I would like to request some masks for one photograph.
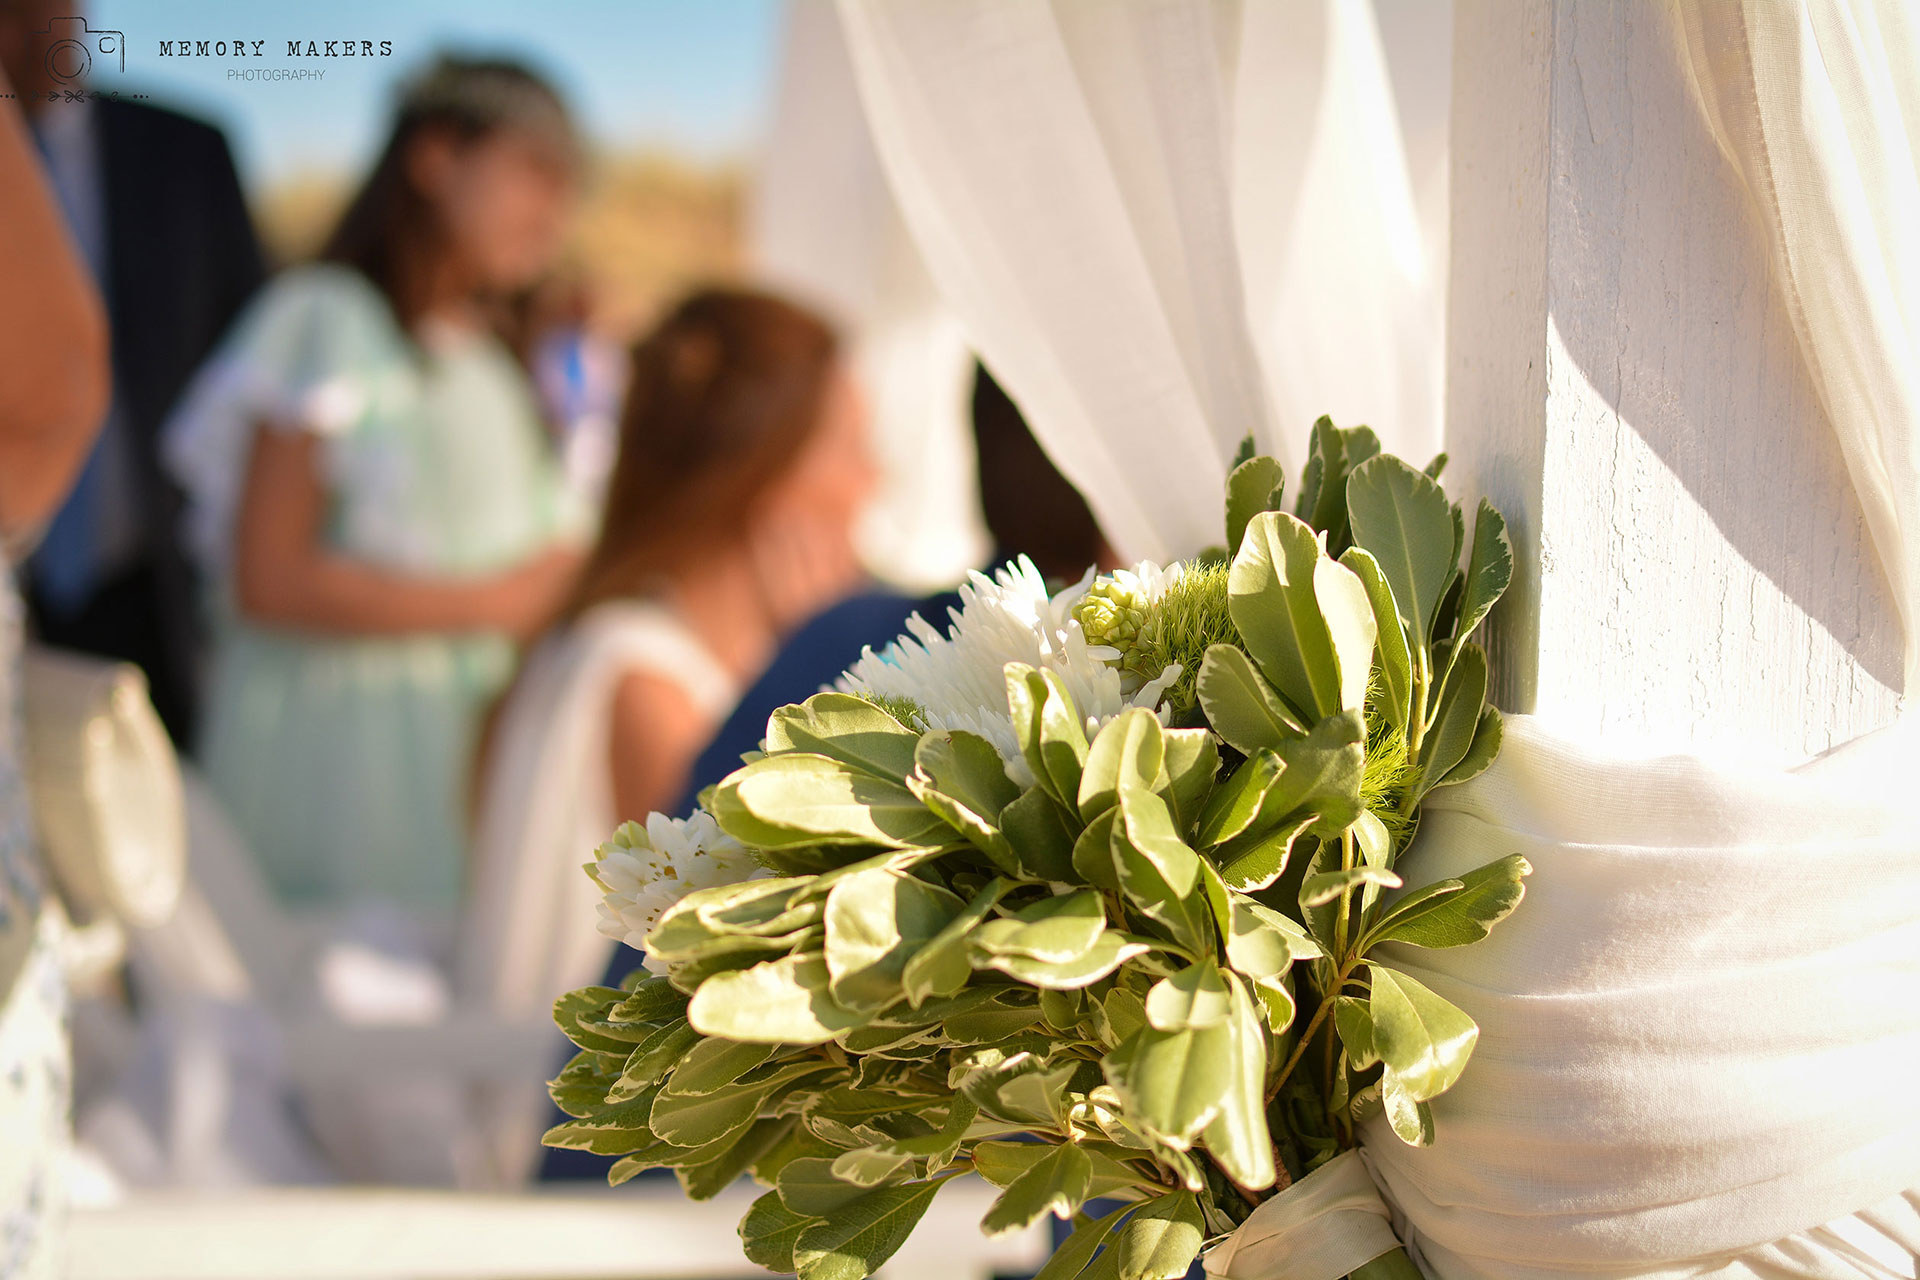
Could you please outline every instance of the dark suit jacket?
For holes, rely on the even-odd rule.
[[[160,427],[189,379],[265,276],[262,256],[225,140],[216,128],[164,109],[105,98],[95,102],[108,266],[105,294],[110,320],[116,403],[131,446],[142,551],[131,571],[107,584],[76,618],[55,619],[36,609],[36,628],[46,641],[133,660],[146,670],[161,716],[181,744],[190,743],[204,642],[199,595],[180,532],[182,495],[159,463]]]

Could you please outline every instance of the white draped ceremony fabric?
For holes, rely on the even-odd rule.
[[[851,0],[840,7],[874,138],[927,267],[979,350],[1064,473],[1081,488],[1122,557],[1173,558],[1218,542],[1224,466],[1245,434],[1289,455],[1316,413],[1331,412],[1346,426],[1371,417],[1392,446],[1417,456],[1433,445],[1438,414],[1438,307],[1408,183],[1372,11],[1364,0],[1317,0],[1310,5],[1207,5],[1182,2],[907,5]],[[1393,315],[1406,341],[1375,340],[1368,331]],[[1344,283],[1340,306],[1318,296],[1335,277]],[[1283,75],[1242,76],[1239,68],[1277,66]],[[1294,253],[1296,229],[1318,247]]]
[[[1719,144],[1741,175],[1768,234],[1776,273],[1806,362],[1840,442],[1876,548],[1906,627],[1905,685],[1909,698],[1920,689],[1920,13],[1906,0],[1818,0],[1802,5],[1729,0],[1711,5],[1679,5],[1697,91]]]
[[[1485,776],[1435,794],[1405,869],[1417,885],[1521,851],[1535,867],[1521,911],[1478,946],[1394,956],[1484,1028],[1473,1064],[1435,1107],[1436,1145],[1414,1151],[1377,1124],[1365,1132],[1367,1159],[1416,1260],[1434,1277],[1913,1277],[1920,1244],[1920,821],[1908,797],[1920,742],[1914,716],[1792,772],[1699,758],[1618,756],[1527,716],[1510,716],[1504,753]],[[1267,417],[1246,306],[1247,220],[1232,218],[1235,112],[1263,67],[1301,66],[1297,57],[1261,64],[1244,40],[1255,25],[1237,5],[1178,0],[1111,6],[840,0],[879,148],[931,270],[1039,434],[1127,551],[1164,555],[1215,540],[1225,451],[1250,428],[1281,457],[1298,457],[1300,426]],[[1688,48],[1714,126],[1760,202],[1798,329],[1908,623],[1908,697],[1914,681],[1919,443],[1914,139],[1920,138],[1920,67],[1910,19],[1864,0],[1728,0],[1664,18]],[[1215,1264],[1237,1280],[1289,1280],[1288,1264],[1247,1272],[1260,1242],[1245,1238]]]
[[[841,332],[870,413],[870,444],[881,478],[855,533],[865,564],[884,579],[912,590],[943,590],[983,563],[991,550],[979,509],[969,411],[975,363],[960,325],[935,288],[901,219],[868,134],[836,12],[830,5],[800,1],[787,9],[784,55],[771,132],[756,168],[747,230],[755,272],[830,318]]]

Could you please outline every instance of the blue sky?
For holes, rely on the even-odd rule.
[[[614,148],[665,148],[707,160],[750,154],[762,131],[775,73],[781,21],[781,0],[565,0],[564,4],[508,0],[231,0],[94,0],[86,6],[92,27],[124,31],[127,48],[124,76],[96,65],[95,88],[106,89],[111,81],[217,121],[227,130],[248,184],[270,185],[304,172],[352,170],[369,159],[382,138],[395,84],[441,44],[516,55],[552,76],[595,139]],[[395,53],[387,58],[288,59],[288,39],[392,40]],[[157,43],[162,40],[266,39],[265,58],[161,58]],[[228,79],[229,67],[279,68],[318,65],[327,71],[319,82],[251,82]]]

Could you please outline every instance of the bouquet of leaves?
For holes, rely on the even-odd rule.
[[[774,714],[761,752],[704,796],[693,818],[626,825],[588,869],[606,893],[606,929],[645,950],[650,975],[566,994],[555,1014],[580,1051],[551,1086],[568,1116],[545,1141],[617,1157],[612,1181],[666,1165],[694,1198],[712,1196],[747,1173],[769,1187],[740,1223],[748,1258],[807,1280],[859,1280],[895,1252],[948,1181],[970,1171],[1003,1189],[981,1227],[1007,1233],[1054,1214],[1075,1224],[1041,1277],[1172,1280],[1262,1202],[1355,1144],[1357,1126],[1379,1111],[1403,1142],[1433,1141],[1430,1101],[1459,1079],[1479,1034],[1469,1016],[1392,964],[1390,948],[1473,944],[1520,903],[1527,864],[1517,855],[1406,894],[1396,870],[1429,791],[1479,774],[1499,752],[1502,721],[1486,701],[1487,659],[1471,637],[1511,578],[1511,552],[1500,514],[1483,502],[1472,533],[1437,481],[1444,455],[1423,472],[1381,452],[1374,433],[1319,421],[1290,515],[1282,465],[1245,447],[1228,480],[1225,549],[1167,569],[1147,564],[1051,595],[1026,563],[973,580],[946,634],[915,618],[912,635],[856,664],[834,691]],[[1375,1277],[1412,1271],[1397,1250],[1362,1268]]]

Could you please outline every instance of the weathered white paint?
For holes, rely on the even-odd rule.
[[[1644,1],[1458,0],[1455,32],[1448,403],[1449,488],[1492,497],[1513,523],[1519,574],[1490,639],[1501,706],[1541,714],[1564,732],[1806,756],[1892,720],[1900,676],[1900,627],[1830,429],[1807,377],[1743,193],[1699,117],[1663,6]]]

